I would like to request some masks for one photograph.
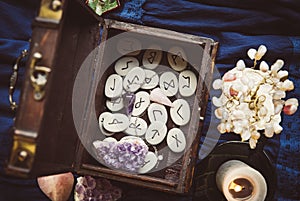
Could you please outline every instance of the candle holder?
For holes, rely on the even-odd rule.
[[[256,149],[250,149],[249,144],[245,142],[232,141],[223,143],[217,146],[208,157],[199,163],[197,168],[197,172],[194,179],[194,200],[196,201],[200,200],[205,201],[226,201],[229,195],[232,199],[230,200],[251,200],[257,192],[257,181],[262,181],[261,185],[265,181],[267,191],[265,197],[264,201],[272,201],[276,186],[276,174],[275,169],[271,160],[263,149],[266,140],[263,136]],[[232,176],[232,171],[238,171],[242,172],[239,177]],[[225,198],[225,186],[228,190]],[[247,173],[253,171],[255,176]],[[232,165],[236,167],[232,169]],[[260,196],[264,196],[261,193]],[[224,185],[222,188],[221,184]]]
[[[245,163],[239,160],[229,160],[222,164],[218,169],[216,173],[216,183],[219,190],[224,194],[225,198],[229,201],[264,201],[268,192],[267,185],[265,178],[263,177],[261,173]]]

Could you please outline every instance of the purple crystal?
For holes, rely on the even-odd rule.
[[[113,198],[114,197],[117,201],[117,199],[121,198],[122,193],[121,189],[117,188],[114,188],[112,191]]]
[[[85,176],[77,179],[77,183],[75,187],[75,191],[76,193],[75,195],[79,201],[115,201],[121,197],[121,189],[112,185],[109,180],[102,178],[100,178],[96,179],[90,176]],[[82,184],[84,183],[88,183],[91,181],[95,181],[96,185],[93,189],[85,185]]]
[[[113,198],[111,194],[110,193],[106,193],[104,194],[99,197],[101,199],[99,200],[106,201],[113,201]]]
[[[96,149],[96,154],[99,160],[105,164],[107,166],[116,169],[123,170],[131,172],[137,172],[140,167],[144,164],[144,160],[147,153],[148,153],[148,149],[147,145],[142,143],[135,140],[122,140],[118,142],[108,143],[110,142],[100,142],[94,143],[94,145]]]
[[[128,116],[131,116],[133,110],[135,99],[135,94],[133,93],[126,93],[125,96],[125,103],[126,111]]]
[[[85,190],[85,196],[88,197],[93,197],[93,190],[88,188]]]
[[[87,187],[93,189],[96,187],[96,183],[95,179],[90,176],[86,176],[85,178],[86,178]]]
[[[85,187],[81,184],[79,184],[75,186],[75,192],[79,194],[83,194],[85,190]]]

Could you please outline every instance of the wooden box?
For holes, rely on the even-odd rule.
[[[39,15],[34,22],[30,53],[23,87],[14,127],[14,142],[10,158],[7,165],[7,174],[23,177],[33,177],[68,171],[72,171],[79,174],[93,175],[161,191],[177,193],[184,193],[188,192],[192,184],[198,149],[208,97],[208,90],[211,83],[217,44],[212,39],[161,29],[111,20],[105,20],[94,14],[90,8],[85,5],[84,1],[62,1],[62,6],[54,9],[51,6],[52,0],[42,0]],[[96,140],[102,140],[106,137],[99,131],[98,116],[108,110],[106,103],[107,98],[104,94],[106,80],[114,71],[114,65],[124,54],[117,43],[128,38],[139,41],[142,46],[133,48],[128,54],[134,50],[134,56],[141,65],[146,50],[154,44],[160,46],[162,51],[162,59],[160,63],[160,70],[155,70],[160,75],[166,71],[171,71],[177,75],[181,73],[171,68],[167,58],[169,48],[174,46],[181,47],[186,53],[187,69],[193,72],[197,77],[196,89],[192,96],[188,98],[190,109],[190,122],[181,128],[185,131],[187,148],[179,154],[163,148],[167,146],[166,140],[155,146],[149,146],[150,150],[162,151],[163,158],[160,162],[159,170],[144,174],[134,174],[109,168],[103,165],[96,160],[92,151],[87,149]],[[179,127],[168,118],[167,128]],[[171,101],[181,98],[180,94],[170,97]],[[115,138],[119,139],[125,134],[117,133]],[[147,124],[150,120],[146,118]],[[136,54],[139,49],[140,53]]]

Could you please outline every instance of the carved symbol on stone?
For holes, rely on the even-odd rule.
[[[113,84],[112,88],[111,86],[110,89],[113,90],[115,89],[116,79],[114,79]]]
[[[136,102],[135,107],[136,108],[137,108],[141,107],[142,103],[146,101],[144,100],[141,98],[140,98],[139,102]]]
[[[158,110],[153,110],[154,121],[155,119],[155,121],[159,120],[157,119],[155,114],[157,113],[161,113],[159,114],[162,115],[162,111]]]
[[[175,85],[174,80],[171,80],[169,83],[164,81],[163,83],[164,85],[164,89],[167,90],[169,89],[169,87],[175,88]]]
[[[121,70],[124,70],[129,68],[129,63],[130,63],[134,62],[130,60],[131,61],[127,61],[126,63],[126,67],[121,68]]]
[[[156,129],[154,129],[152,130],[153,134],[152,139],[154,139],[157,134],[159,136],[160,135],[158,130]]]
[[[190,88],[190,77],[188,76],[181,76],[186,79],[187,79],[188,83],[188,84],[185,85],[181,88],[186,88],[184,87]]]
[[[151,65],[152,63],[153,65],[153,62],[157,54],[157,52],[150,52],[150,57],[147,58],[147,59]]]
[[[124,122],[120,121],[116,120],[118,119],[113,119],[113,121],[108,123],[109,125],[118,124],[122,124]]]
[[[179,147],[179,142],[181,144],[182,143],[178,138],[177,134],[173,135],[172,134],[172,139],[173,137],[176,141],[176,146]]]
[[[179,52],[175,55],[172,55],[172,59],[173,59],[175,65],[177,65],[177,61],[176,63],[177,58],[181,59],[183,62],[184,60],[182,57],[181,52]]]
[[[179,117],[183,120],[184,120],[184,119],[180,113],[179,112],[181,109],[183,105],[179,105],[181,106],[177,109],[177,113]]]

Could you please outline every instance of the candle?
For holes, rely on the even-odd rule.
[[[265,178],[258,171],[246,164],[241,161],[235,160],[230,160],[221,165],[217,171],[216,176],[216,182],[219,190],[223,192],[224,195],[228,201],[264,201],[266,197],[267,193],[267,186]]]

